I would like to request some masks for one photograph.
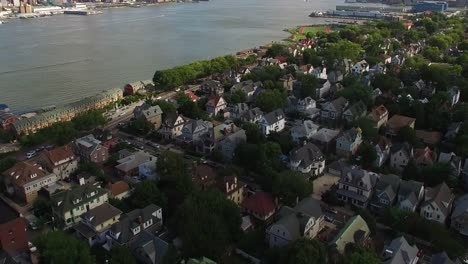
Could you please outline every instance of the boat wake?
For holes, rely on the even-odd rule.
[[[40,69],[66,65],[71,64],[79,63],[88,61],[92,61],[92,59],[91,58],[88,58],[84,59],[59,63],[47,65],[38,66],[34,67],[19,69],[8,71],[0,72],[0,75],[8,74],[25,71]]]

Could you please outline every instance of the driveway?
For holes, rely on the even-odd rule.
[[[312,197],[316,199],[321,200],[321,195],[325,192],[331,188],[331,186],[337,183],[339,179],[339,177],[331,175],[332,174],[325,173],[323,176],[319,177],[313,181],[313,192]]]

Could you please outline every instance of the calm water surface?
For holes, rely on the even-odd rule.
[[[0,26],[0,103],[7,103],[14,112],[21,112],[37,109],[46,105],[67,103],[108,88],[119,87],[131,81],[151,79],[154,71],[202,59],[206,59],[282,39],[288,36],[282,29],[298,25],[315,23],[318,21],[308,17],[311,11],[332,9],[336,4],[342,4],[341,0],[251,0],[212,0],[208,2],[188,4],[171,4],[140,8],[111,9],[105,10],[103,14],[94,16],[77,16],[63,15],[27,20],[13,19]]]

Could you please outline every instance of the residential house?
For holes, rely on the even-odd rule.
[[[223,97],[218,95],[214,95],[209,98],[206,104],[206,112],[211,116],[216,116],[223,111],[227,106],[227,104]]]
[[[314,134],[310,137],[310,141],[318,146],[323,152],[328,153],[334,153],[336,143],[336,139],[338,136],[340,132],[339,130],[334,130],[325,128],[321,128]]]
[[[261,128],[262,133],[266,136],[267,136],[272,132],[281,132],[285,127],[285,116],[282,109],[278,109],[264,115],[263,117],[259,122],[259,124]]]
[[[438,162],[441,163],[447,163],[452,169],[452,176],[457,179],[461,175],[462,169],[462,158],[456,155],[455,153],[451,152],[452,153],[440,152]]]
[[[340,97],[332,101],[328,102],[327,102],[322,105],[321,114],[320,112],[321,121],[324,123],[334,127],[339,126],[341,123],[342,115],[348,105],[348,100],[343,97]]]
[[[415,124],[416,119],[404,116],[398,115],[394,115],[388,120],[386,128],[387,127],[386,135],[391,136],[397,136],[400,130],[404,127],[409,127],[413,129]]]
[[[395,55],[391,58],[391,64],[396,65],[401,65],[403,64],[405,60],[404,56],[403,56],[399,54]]]
[[[78,169],[78,157],[74,153],[72,148],[69,144],[64,146],[58,147],[51,150],[46,150],[41,153],[37,161],[49,171],[53,172],[60,179],[67,179],[73,173]]]
[[[460,131],[463,125],[463,122],[453,122],[455,123],[451,123],[447,129],[447,131],[445,135],[444,136],[445,139],[450,140],[454,140]]]
[[[145,103],[140,106],[138,106],[134,109],[133,113],[135,118],[142,118],[153,125],[153,129],[157,129],[156,130],[160,128],[162,123],[162,116],[163,112],[159,106],[158,105],[154,106]]]
[[[329,94],[331,89],[331,83],[326,78],[324,79],[318,79],[318,81],[316,87],[316,98],[323,98]]]
[[[302,200],[293,208],[284,205],[277,214],[277,219],[272,225],[267,228],[266,233],[266,239],[270,247],[278,247],[285,246],[301,238],[307,238],[311,239],[315,238],[324,226],[324,214],[321,207],[320,201],[319,201],[309,197]]]
[[[263,221],[267,221],[273,216],[276,211],[277,206],[275,201],[271,194],[264,192],[256,192],[250,196],[246,197],[242,203],[241,206],[243,212],[248,214],[254,217],[259,220]]]
[[[75,141],[75,151],[79,157],[83,160],[94,163],[103,163],[108,160],[109,154],[109,149],[101,144],[101,141],[98,140],[91,134],[80,138]]]
[[[222,152],[223,158],[227,161],[231,161],[234,157],[236,148],[241,144],[243,144],[247,142],[247,140],[246,131],[242,129],[238,129],[238,130],[233,131],[229,134],[222,140],[219,143],[219,147],[221,154]]]
[[[0,252],[4,251],[8,254],[14,256],[20,253],[27,252],[28,250],[28,236],[27,232],[26,222],[22,215],[6,202],[0,198]],[[1,257],[0,258],[0,263],[4,263]]]
[[[450,189],[445,182],[444,182],[433,188],[430,187],[426,188],[425,193],[424,201],[421,205],[420,215],[425,218],[429,220],[433,220],[444,224],[451,211],[452,207],[452,203],[454,199],[454,195]]]
[[[374,127],[379,128],[386,125],[386,124],[388,120],[388,111],[384,105],[379,105],[381,106],[374,107],[370,113],[369,112],[368,118],[374,123]]]
[[[430,262],[430,264],[461,264],[460,260],[458,259],[453,260],[451,259],[450,258],[445,251],[437,254],[432,255]]]
[[[263,113],[258,107],[249,110],[241,116],[241,120],[244,122],[256,123],[260,121],[263,117]]]
[[[460,98],[460,88],[456,86],[452,86],[448,91],[448,92],[450,103],[452,107],[456,105],[459,102]]]
[[[369,71],[369,64],[364,60],[361,61],[356,63],[352,66],[351,70],[353,74],[362,74]]]
[[[109,198],[118,199],[116,200],[121,200],[130,196],[131,193],[129,185],[124,181],[118,181],[114,183],[109,182],[106,186],[106,190],[107,189],[109,194]]]
[[[120,159],[116,162],[119,164],[115,167],[118,173],[122,177],[128,177],[137,176],[142,179],[156,179],[156,165],[157,157],[154,156],[144,151],[138,151],[127,157]]]
[[[317,133],[319,126],[315,124],[314,123],[313,121],[309,120],[304,120],[302,124],[299,124],[292,127],[290,131],[292,139],[294,142],[299,143],[305,140],[307,140],[311,138],[315,133]]]
[[[80,221],[80,216],[92,209],[93,209],[107,202],[108,200],[108,192],[96,185],[85,184],[80,186],[74,187],[73,188],[56,193],[51,196],[52,210],[56,225],[68,227],[77,223]]]
[[[369,69],[369,75],[372,76],[376,75],[377,74],[385,74],[386,72],[386,65],[383,63],[377,63]]]
[[[336,140],[336,154],[341,156],[348,157],[348,158],[355,154],[357,151],[362,142],[362,132],[360,128],[351,128],[351,129],[344,131]]]
[[[461,234],[465,236],[468,236],[468,194],[466,194],[462,196],[455,202],[453,212],[451,216],[451,227],[457,231]]]
[[[226,137],[239,131],[239,129],[234,123],[230,122],[226,122],[216,126],[209,130],[208,133],[204,134],[198,142],[195,147],[197,152],[203,154],[208,155],[218,148],[219,151],[220,142],[222,142]]]
[[[3,178],[7,193],[16,196],[21,200],[27,203],[33,203],[36,199],[38,195],[38,191],[43,188],[54,184],[58,179],[57,175],[48,172],[39,164],[29,161],[23,161],[17,163],[11,168],[3,172]]]
[[[284,90],[285,89],[287,91],[292,91],[293,89],[293,85],[295,81],[295,79],[293,75],[291,74],[287,74],[280,78],[279,81],[282,85]]]
[[[162,264],[165,256],[170,246],[167,242],[156,236],[147,231],[143,231],[136,237],[135,241],[132,241],[129,246],[131,252],[138,262],[142,264]]]
[[[418,263],[419,257],[419,250],[416,245],[412,246],[408,243],[404,236],[401,236],[391,241],[391,243],[384,248],[382,255],[383,264],[414,264]]]
[[[428,147],[424,147],[426,148],[418,148],[414,149],[414,151],[413,158],[416,166],[420,168],[433,166],[436,161],[437,161],[437,154]]]
[[[247,80],[233,85],[231,88],[230,92],[232,93],[239,92],[243,92],[246,96],[246,101],[249,102],[253,102],[254,98],[254,96],[259,88],[262,86],[261,82],[254,82],[251,80]]]
[[[311,75],[316,78],[320,80],[327,80],[327,71],[326,67],[316,67],[312,69],[310,75]]]
[[[194,164],[192,166],[192,181],[196,187],[197,187],[202,190],[206,190],[211,187],[215,185],[216,183],[217,174],[213,168],[207,165],[202,164],[198,165]]]
[[[378,181],[375,186],[375,191],[372,199],[370,203],[370,208],[376,212],[383,213],[386,208],[392,207],[395,203],[397,199],[400,182],[400,177],[396,175],[390,174],[381,175]]]
[[[87,241],[90,246],[105,242],[106,240],[106,236],[105,232],[114,224],[118,222],[122,213],[123,212],[108,203],[104,203],[96,207],[81,215],[81,223],[80,223],[74,227],[79,237]]]
[[[431,146],[435,146],[440,142],[441,136],[442,136],[440,132],[436,131],[435,131],[415,130],[415,134],[417,139],[421,140],[423,143]]]
[[[411,212],[415,212],[422,200],[424,196],[424,183],[411,180],[407,181],[403,179],[400,183],[400,187],[398,193],[398,199],[397,206],[402,210]]]
[[[233,119],[241,119],[241,117],[247,113],[248,110],[249,112],[249,106],[245,103],[238,103],[233,106],[230,111],[230,118]]]
[[[331,247],[335,248],[340,254],[344,254],[347,245],[350,244],[362,245],[366,245],[370,234],[370,230],[366,222],[360,215],[357,215],[348,220],[346,224],[335,237],[331,243]]]
[[[419,91],[419,94],[420,98],[429,98],[433,96],[436,92],[436,86],[431,82],[426,83],[425,81],[421,80],[419,80],[413,84],[415,88]]]
[[[290,152],[290,158],[289,165],[290,169],[294,171],[298,171],[305,174],[309,174],[311,176],[316,176],[320,175],[324,172],[325,166],[325,157],[321,151],[317,146],[312,143],[308,143],[303,146],[295,148]]]
[[[402,172],[412,158],[413,156],[413,149],[411,145],[406,142],[404,143],[395,144],[391,147],[390,152],[390,166],[394,169],[400,172]]]
[[[238,182],[238,177],[234,175],[230,176],[227,176],[223,177],[220,181],[218,185],[219,190],[226,196],[226,198],[232,201],[238,205],[242,204],[244,200],[245,190],[245,184],[239,181]]]
[[[119,222],[115,223],[108,231],[106,237],[106,242],[103,246],[106,250],[110,251],[114,245],[123,246],[127,246],[133,242],[136,241],[139,235],[146,231],[150,233],[154,233],[162,228],[163,223],[162,212],[162,208],[153,204],[151,204],[141,209],[136,209],[121,216]]]
[[[165,139],[174,139],[182,134],[182,129],[184,126],[187,121],[188,123],[188,119],[183,116],[176,113],[167,113],[160,129],[159,132]]]
[[[327,74],[327,78],[328,80],[331,84],[335,84],[342,81],[344,76],[342,72],[338,70],[333,70]]]
[[[196,95],[193,91],[189,90],[186,90],[185,92],[185,96],[186,94],[190,99],[193,102],[197,102],[200,98],[200,97]]]
[[[213,124],[211,122],[198,119],[197,120],[193,119],[189,119],[183,126],[181,135],[179,135],[176,139],[176,141],[180,144],[190,145],[191,144],[196,144],[200,139],[201,141],[201,137],[209,132],[209,130],[213,128]]]
[[[320,110],[316,107],[316,101],[310,97],[307,97],[303,99],[299,99],[294,96],[289,96],[288,99],[288,106],[286,110],[287,112],[291,113],[298,112],[303,114],[312,119],[316,117],[320,114]]]
[[[2,110],[0,110],[0,128],[4,130],[5,131],[9,131],[10,129],[10,125],[16,122],[18,119],[15,115],[8,111]]]
[[[340,180],[338,181],[339,185],[337,192],[337,198],[345,202],[348,202],[358,207],[362,208],[366,208],[373,194],[375,186],[378,180],[379,176],[375,173],[353,167],[345,168],[342,172]]]
[[[222,95],[224,92],[224,88],[222,84],[218,81],[214,80],[207,80],[203,82],[200,87],[201,91],[209,95]]]
[[[347,123],[348,125],[351,124],[367,114],[367,106],[361,101],[360,101],[356,103],[347,108],[343,113],[343,118]]]
[[[390,155],[391,143],[391,141],[387,138],[383,136],[379,136],[378,138],[373,141],[373,143],[377,156],[376,160],[375,160],[373,165],[376,167],[381,167],[388,159]]]
[[[345,159],[343,159],[343,158],[333,162],[327,166],[328,172],[331,175],[339,177],[337,178],[341,177],[342,171],[348,167],[350,166]]]

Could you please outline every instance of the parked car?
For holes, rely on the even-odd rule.
[[[31,253],[33,253],[37,251],[37,248],[36,247],[32,242],[28,241],[28,246]]]

